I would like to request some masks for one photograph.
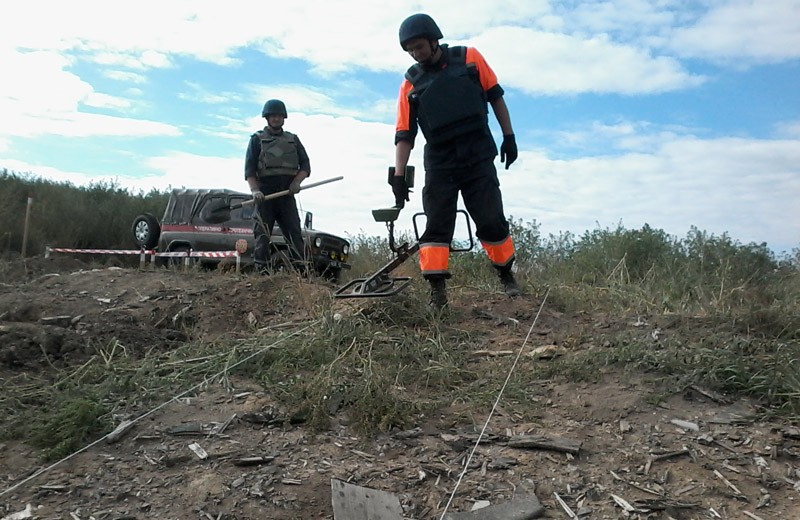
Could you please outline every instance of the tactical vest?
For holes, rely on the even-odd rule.
[[[271,133],[265,128],[264,130],[257,132],[261,145],[257,173],[259,177],[265,176],[282,175],[296,175],[299,168],[299,160],[296,143],[296,137],[294,134],[284,131],[276,135]]]
[[[488,112],[486,95],[481,85],[478,70],[474,63],[466,64],[466,47],[458,46],[450,48],[445,44],[440,46],[447,59],[447,65],[441,70],[429,71],[419,64],[412,65],[404,76],[414,86],[408,95],[409,103],[416,107],[419,126],[429,144],[438,144],[480,129],[488,125]]]

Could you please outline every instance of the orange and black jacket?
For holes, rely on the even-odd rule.
[[[431,66],[414,65],[408,71],[401,85],[398,98],[395,143],[404,140],[414,144],[418,131],[422,130],[426,140],[424,158],[426,170],[460,168],[493,158],[497,155],[497,148],[489,128],[487,103],[499,98],[504,94],[495,74],[481,54],[474,47],[449,47],[444,43],[440,60]]]

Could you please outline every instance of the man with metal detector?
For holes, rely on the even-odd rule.
[[[389,178],[397,207],[402,208],[409,199],[409,188],[404,176],[418,130],[421,129],[426,141],[424,152],[425,180],[422,197],[423,209],[427,219],[426,229],[420,238],[419,262],[423,276],[431,284],[431,304],[438,309],[447,305],[446,280],[450,277],[448,261],[456,220],[458,193],[462,194],[467,211],[476,224],[476,234],[499,275],[506,295],[517,296],[522,293],[512,271],[515,250],[504,213],[497,171],[494,164],[497,148],[489,127],[487,104],[491,105],[503,134],[499,157],[507,169],[516,160],[518,153],[509,113],[495,74],[480,53],[473,47],[452,47],[438,42],[443,36],[434,20],[427,14],[418,13],[405,18],[399,29],[399,44],[417,63],[407,70],[399,91],[395,140],[395,166]]]
[[[254,227],[255,244],[254,249],[254,262],[259,272],[267,272],[270,264],[270,238],[275,222],[279,225],[289,248],[293,263],[302,264],[304,249],[299,215],[294,195],[300,191],[302,181],[310,175],[310,163],[308,155],[298,136],[282,129],[288,115],[285,105],[281,100],[271,99],[266,102],[261,115],[267,120],[267,126],[252,135],[246,152],[245,167],[245,178],[250,188],[258,213]],[[288,195],[266,200],[264,196],[286,190],[290,191]]]

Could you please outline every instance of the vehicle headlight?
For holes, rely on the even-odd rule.
[[[342,248],[342,253],[345,255],[349,254],[349,246],[348,244],[344,244]]]
[[[314,245],[318,248],[321,247],[322,243],[321,237],[316,237],[314,241]]]

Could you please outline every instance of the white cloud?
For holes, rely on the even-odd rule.
[[[167,53],[150,50],[140,51],[136,50],[121,52],[112,52],[96,51],[93,49],[87,49],[87,52],[79,53],[77,55],[88,61],[102,66],[121,67],[142,71],[154,68],[166,68],[172,66],[173,60]]]
[[[98,108],[123,109],[131,107],[131,101],[126,99],[101,93],[92,92],[87,95],[83,101],[83,103],[87,106]]]
[[[103,70],[102,73],[105,77],[122,82],[138,84],[143,84],[147,82],[146,76],[134,72],[115,70]]]
[[[785,137],[789,138],[800,139],[800,121],[789,121],[787,122],[781,122],[776,125],[776,131],[779,136]]]
[[[547,234],[567,230],[578,233],[596,226],[613,227],[620,221],[627,228],[638,228],[646,223],[681,237],[693,226],[718,234],[728,232],[733,238],[746,242],[763,242],[769,232],[769,245],[786,249],[800,245],[800,207],[796,203],[800,194],[800,176],[796,167],[800,162],[800,140],[767,141],[726,138],[706,140],[691,138],[672,138],[652,153],[630,153],[613,156],[587,157],[571,160],[552,160],[542,153],[521,153],[520,163],[500,175],[507,213],[526,220],[535,217]]]
[[[55,135],[71,137],[84,137],[96,135],[146,136],[153,135],[181,135],[173,125],[160,122],[140,120],[89,113],[80,110],[87,107],[119,109],[131,107],[130,100],[94,91],[93,87],[73,73],[64,69],[72,63],[65,56],[52,52],[37,51],[25,53],[7,53],[4,62],[7,71],[11,71],[0,83],[0,113],[4,114],[0,122],[0,136],[31,137],[41,135]]]
[[[2,55],[5,73],[0,85],[0,104],[5,115],[8,111],[23,113],[67,112],[75,110],[79,101],[93,91],[92,87],[76,75],[64,70],[71,62],[67,57],[54,52],[39,51],[24,53],[9,52]]]
[[[390,118],[394,116],[396,110],[395,99],[389,100],[385,98],[372,105],[344,105],[337,102],[337,95],[352,95],[352,93],[341,92],[335,88],[325,89],[313,88],[297,84],[280,84],[267,87],[253,85],[248,87],[252,91],[253,113],[260,115],[264,103],[269,99],[281,99],[286,105],[290,119],[293,113],[316,114],[324,114],[336,116],[353,117],[369,120]]]
[[[54,112],[47,114],[42,113],[33,115],[25,113],[12,113],[5,113],[0,130],[0,137],[34,137],[46,135],[65,137],[120,136],[127,137],[168,136],[178,136],[182,134],[178,128],[172,125],[155,121],[141,120],[98,114],[78,112]]]
[[[184,82],[189,91],[177,93],[179,98],[189,101],[194,101],[205,104],[222,104],[241,100],[241,94],[237,92],[213,92],[204,87],[200,83],[189,81]]]
[[[606,34],[613,33],[626,40],[636,39],[645,34],[649,35],[658,34],[665,28],[675,23],[677,15],[669,9],[675,4],[668,2],[654,2],[650,0],[612,0],[599,2],[576,2],[572,11],[560,6],[557,10],[562,16],[564,20],[564,29],[579,33],[601,33]]]
[[[677,60],[667,57],[652,57],[647,51],[630,46],[617,44],[603,36],[581,39],[566,35],[546,33],[518,27],[502,27],[489,30],[471,40],[469,44],[478,48],[501,79],[501,84],[518,89],[529,94],[574,94],[586,92],[636,94],[661,92],[697,86],[703,82],[704,78],[686,72]]]
[[[695,25],[677,30],[671,39],[670,47],[677,51],[683,56],[720,60],[741,66],[741,59],[754,63],[769,63],[800,58],[800,2],[796,0],[773,0],[769,1],[735,0],[727,2],[721,2],[711,8],[707,14],[698,20]]]
[[[358,69],[399,73],[411,63],[396,41],[398,24],[411,12],[427,11],[439,20],[447,41],[477,44],[510,85],[529,93],[618,92],[627,94],[668,91],[697,85],[704,78],[687,72],[674,57],[656,54],[648,45],[667,46],[685,56],[732,60],[738,57],[766,61],[797,58],[800,54],[800,10],[797,0],[778,0],[762,3],[739,0],[714,3],[707,13],[693,13],[681,5],[631,0],[584,3],[516,1],[505,3],[503,9],[481,0],[472,0],[378,4],[355,0],[336,2],[309,0],[296,3],[196,2],[143,0],[123,15],[109,2],[85,0],[75,6],[61,2],[45,2],[48,16],[41,17],[42,4],[0,6],[0,16],[15,21],[0,38],[0,49],[38,49],[62,52],[115,70],[118,78],[120,73],[175,66],[175,58],[183,56],[227,66],[239,63],[236,53],[245,48],[258,48],[270,56],[304,60],[312,70],[323,75],[354,72]],[[672,29],[681,22],[684,28]]]

